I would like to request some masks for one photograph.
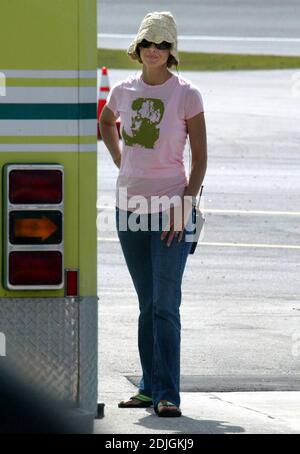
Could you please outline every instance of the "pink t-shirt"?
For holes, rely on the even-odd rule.
[[[138,209],[140,213],[146,213],[162,211],[169,206],[168,198],[178,196],[173,199],[174,205],[178,205],[178,198],[183,196],[184,190],[188,183],[184,167],[183,154],[187,136],[186,120],[204,111],[202,97],[197,87],[183,77],[173,74],[166,82],[160,85],[148,85],[142,80],[140,75],[130,76],[126,79],[114,85],[109,94],[107,101],[107,107],[111,109],[116,117],[120,117],[122,141],[123,140],[121,165],[117,181],[116,194],[116,205],[121,209],[134,211]]]

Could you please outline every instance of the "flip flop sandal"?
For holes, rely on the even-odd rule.
[[[139,393],[129,398],[131,399],[127,400],[129,401],[121,401],[118,405],[119,408],[146,408],[150,407],[153,403],[151,398],[140,393]]]
[[[168,401],[164,400],[162,400],[156,405],[154,409],[156,414],[160,417],[180,417],[182,413],[181,412],[179,408],[174,404]]]

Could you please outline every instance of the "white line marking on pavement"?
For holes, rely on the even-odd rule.
[[[134,288],[124,287],[113,287],[102,284],[98,285],[98,290],[102,292],[112,293],[117,292],[123,293],[127,292],[131,294],[136,294]],[[275,293],[273,294],[268,294],[268,296],[261,297],[262,299],[267,300],[274,298],[284,298],[292,300],[296,300],[299,304],[300,294],[281,294]],[[185,288],[184,291],[185,295],[193,296],[194,295],[198,295],[201,290],[192,290]],[[282,317],[282,314],[273,312],[272,316]],[[224,297],[232,298],[232,294],[223,294]],[[291,317],[294,317],[296,315],[290,314]],[[231,311],[230,316],[233,315]],[[251,309],[250,311],[249,313],[251,313]]]
[[[289,216],[300,216],[300,212],[295,211],[275,211],[253,210],[241,210],[219,209],[202,209],[203,213],[213,213],[220,214],[224,213],[237,214],[251,214],[268,215]],[[106,206],[98,205],[97,208],[99,210],[115,210],[115,206],[109,205],[111,206]]]
[[[219,246],[238,247],[259,248],[272,248],[291,249],[300,249],[300,245],[290,245],[270,244],[260,244],[242,243],[238,243],[208,242],[202,242],[198,243],[201,245],[212,246]]]
[[[208,246],[215,246],[236,247],[257,248],[265,248],[286,249],[300,249],[300,245],[292,245],[270,244],[260,244],[242,243],[238,243],[216,242],[200,242],[199,245]],[[113,238],[97,237],[98,241],[103,242],[119,243],[119,238]]]
[[[291,216],[300,216],[300,212],[286,211],[274,211],[254,210],[236,210],[210,209],[204,209],[203,212],[220,213],[242,214],[250,214],[269,215],[273,215],[284,216],[286,215]]]
[[[179,35],[178,38],[180,40],[184,40],[201,41],[199,40],[208,41],[206,40],[213,41],[238,41],[259,42],[300,42],[300,38],[275,37],[249,37],[227,36],[220,36],[198,35]],[[128,38],[132,39],[136,36],[133,34],[123,34],[105,33],[101,33],[97,35],[100,38],[110,38],[117,39]]]

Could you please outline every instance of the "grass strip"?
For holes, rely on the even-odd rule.
[[[180,63],[178,67],[179,70],[200,71],[214,71],[237,70],[251,70],[286,69],[300,69],[300,57],[294,56],[253,55],[235,54],[211,53],[180,52]],[[100,48],[98,51],[98,67],[106,66],[110,69],[141,69],[141,64],[133,61],[128,57],[125,50],[113,49],[104,49]]]

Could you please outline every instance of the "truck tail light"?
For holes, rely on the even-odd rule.
[[[9,260],[9,270],[10,284],[19,286],[22,285],[30,286],[37,285],[35,286],[44,285],[58,285],[61,283],[62,269],[62,257],[60,252],[56,251],[19,251],[10,253]]]
[[[13,204],[58,204],[62,202],[62,172],[58,170],[48,170],[42,169],[38,170],[26,169],[20,170],[12,170],[9,175],[9,201]]]
[[[64,258],[64,173],[63,166],[56,164],[7,164],[4,168],[3,188],[4,202],[4,285],[8,290],[21,289],[27,290],[56,289],[63,288],[64,280],[63,268]]]
[[[66,289],[65,296],[72,297],[78,296],[78,273],[79,275],[77,268],[76,270],[66,269],[65,276],[66,285],[65,287]]]

